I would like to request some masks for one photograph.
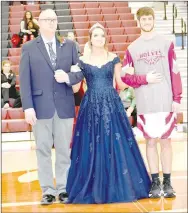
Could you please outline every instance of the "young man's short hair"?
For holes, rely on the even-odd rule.
[[[143,7],[139,9],[136,14],[138,20],[140,20],[141,17],[144,16],[152,15],[154,20],[155,16],[153,9],[149,7]]]

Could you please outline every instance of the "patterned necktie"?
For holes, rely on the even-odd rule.
[[[54,43],[51,42],[49,42],[47,43],[49,48],[50,58],[52,65],[55,71],[56,63],[56,55],[52,48],[52,44]]]

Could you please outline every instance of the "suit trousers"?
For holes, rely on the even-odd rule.
[[[68,172],[70,165],[70,145],[72,137],[73,125],[73,118],[63,119],[59,118],[56,111],[52,119],[38,119],[36,123],[33,127],[33,131],[36,143],[36,152],[38,168],[38,176],[43,195],[50,194],[55,196],[61,194],[59,193],[65,192]],[[53,145],[55,149],[55,173],[56,187],[54,183],[51,154]]]

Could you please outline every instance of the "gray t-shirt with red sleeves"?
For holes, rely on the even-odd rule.
[[[144,85],[139,87],[135,89],[136,103],[138,115],[143,114],[153,113],[160,112],[172,112],[172,107],[173,97],[171,80],[168,56],[169,52],[169,48],[171,43],[170,41],[164,39],[164,37],[156,34],[152,38],[147,40],[142,36],[141,36],[131,44],[128,48],[128,54],[130,54],[131,58],[129,62],[135,69],[135,74],[142,75],[148,74],[149,72],[154,70],[158,73],[162,74],[163,78],[162,82],[153,84]]]

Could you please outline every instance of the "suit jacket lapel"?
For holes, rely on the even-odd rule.
[[[53,72],[53,70],[54,70],[52,65],[51,62],[50,58],[47,51],[44,43],[40,35],[37,39],[37,45],[39,49],[43,55],[45,59],[51,68]],[[57,66],[57,63],[56,64]]]

